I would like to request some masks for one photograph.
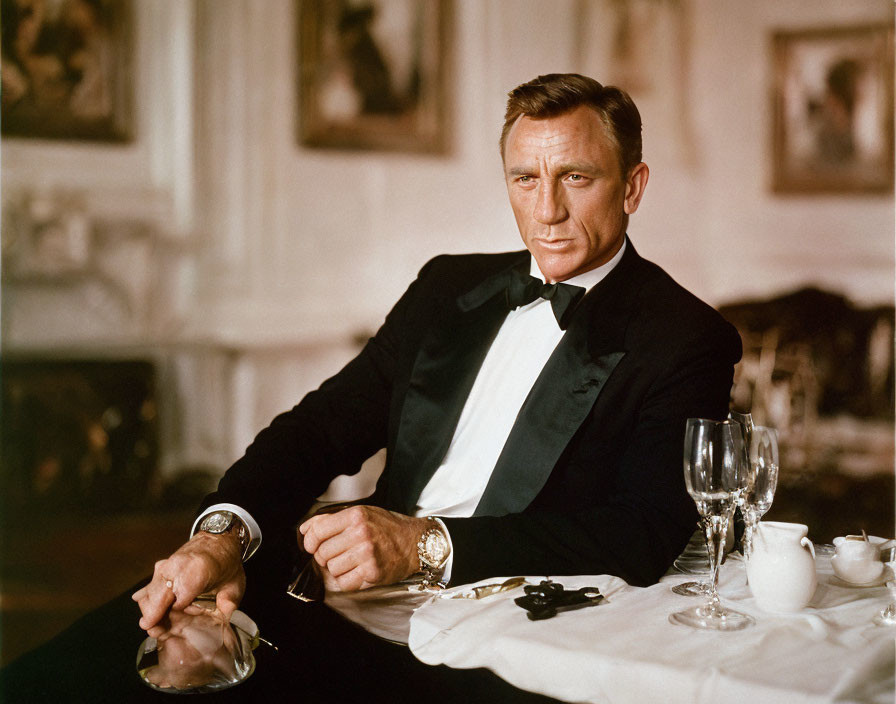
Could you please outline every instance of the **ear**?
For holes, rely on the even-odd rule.
[[[649,178],[649,170],[647,166],[644,162],[640,162],[630,170],[626,180],[626,187],[624,203],[624,212],[628,215],[633,214],[638,208]]]

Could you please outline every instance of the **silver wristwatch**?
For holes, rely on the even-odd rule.
[[[429,588],[446,586],[441,580],[443,569],[451,550],[448,538],[439,522],[434,517],[426,517],[430,524],[419,539],[417,546],[420,572],[423,576],[423,586]]]
[[[242,558],[244,561],[250,544],[250,537],[248,529],[240,518],[235,514],[229,511],[221,511],[211,512],[203,518],[196,530],[213,534],[223,534],[235,528],[242,552]]]

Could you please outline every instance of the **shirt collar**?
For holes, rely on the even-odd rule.
[[[624,238],[623,243],[618,252],[606,263],[594,269],[590,270],[566,280],[562,282],[568,284],[582,287],[586,289],[586,292],[607,276],[620,261],[627,246],[627,238]],[[539,279],[545,282],[545,277],[541,272],[534,257],[530,257],[530,274],[534,277]]]

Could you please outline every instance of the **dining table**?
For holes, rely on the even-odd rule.
[[[872,619],[896,597],[886,583],[894,578],[891,562],[881,578],[869,586],[854,586],[837,578],[831,567],[832,545],[816,545],[817,587],[809,605],[794,613],[767,613],[758,606],[748,584],[744,560],[739,553],[730,553],[719,571],[718,589],[723,606],[752,616],[756,623],[741,630],[725,632],[699,629],[670,622],[670,615],[694,604],[700,597],[675,595],[670,588],[695,577],[672,570],[650,587],[634,587],[618,577],[606,575],[551,576],[531,575],[525,581],[535,585],[548,578],[568,591],[595,586],[605,598],[600,604],[560,612],[545,620],[531,620],[515,600],[524,594],[520,587],[474,600],[471,584],[446,589],[417,608],[410,619],[408,645],[421,662],[458,668],[487,668],[516,687],[568,702],[698,704],[746,703],[765,704],[816,704],[831,702],[894,704],[896,660],[896,626],[877,626]]]

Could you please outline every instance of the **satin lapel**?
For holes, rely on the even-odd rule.
[[[563,451],[590,411],[606,381],[624,355],[624,351],[609,351],[593,357],[589,354],[583,327],[571,328],[553,353],[522,407],[474,515],[504,515],[523,511],[541,490]]]
[[[474,515],[503,515],[523,511],[540,492],[564,450],[587,417],[611,374],[625,355],[625,331],[633,312],[634,298],[632,294],[637,285],[640,258],[629,242],[629,249],[616,269],[588,293],[575,313],[569,328],[542,371],[522,407]]]
[[[417,499],[442,460],[448,448],[464,405],[483,361],[508,311],[504,298],[495,295],[483,304],[463,312],[452,301],[453,309],[445,312],[445,319],[432,327],[417,356],[402,410],[393,456],[390,462],[393,481],[392,498],[404,513],[412,513]]]

